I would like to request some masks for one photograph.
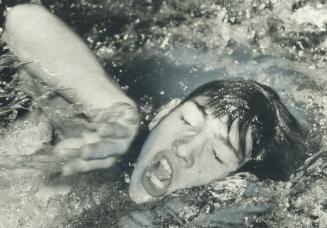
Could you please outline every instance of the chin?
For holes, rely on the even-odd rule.
[[[132,179],[131,177],[131,182],[129,188],[129,195],[134,202],[138,204],[155,200],[155,197],[152,197],[145,189],[141,181],[141,175],[139,175],[139,178],[136,177],[137,173],[133,172]]]

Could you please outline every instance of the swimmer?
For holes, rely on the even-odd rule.
[[[276,92],[270,87],[248,80],[222,80],[208,83],[195,90],[183,100],[179,99],[172,100],[169,104],[162,108],[149,125],[151,131],[142,149],[131,179],[130,190],[130,196],[137,202],[144,202],[154,200],[180,189],[206,184],[216,179],[222,178],[236,171],[249,171],[255,173],[258,177],[279,180],[287,180],[297,167],[301,165],[305,158],[305,151],[304,134],[298,122],[282,103]]]
[[[300,125],[283,104],[274,90],[269,87],[250,80],[223,80],[208,83],[195,90],[184,100],[174,99],[161,108],[149,125],[150,133],[143,147],[133,172],[129,191],[132,199],[138,203],[159,199],[176,190],[205,184],[239,170],[250,170],[259,176],[283,180],[288,178],[295,168],[299,166],[305,157],[305,143]],[[21,5],[13,8],[7,15],[5,34],[7,43],[12,51],[24,63],[23,67],[31,76],[56,90],[48,97],[48,107],[56,107],[60,104],[68,106],[73,104],[81,115],[76,116],[83,128],[75,128],[63,121],[54,121],[61,136],[55,147],[55,153],[65,161],[62,172],[64,175],[111,167],[119,156],[126,152],[137,132],[139,121],[136,103],[124,93],[113,80],[109,78],[84,43],[58,19],[41,6],[33,5]]]

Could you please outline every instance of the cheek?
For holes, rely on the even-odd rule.
[[[201,156],[197,158],[197,160],[196,164],[193,169],[193,175],[203,180],[204,181],[210,181],[213,179],[220,177],[221,173],[226,167],[218,162],[215,158],[213,154],[213,153],[206,152],[205,156]]]
[[[171,140],[173,134],[174,134],[168,126],[164,125],[160,125],[157,127],[152,131],[150,133],[146,140],[146,143],[153,146],[160,145]]]
[[[226,176],[229,173],[233,171],[237,168],[237,165],[233,163],[221,163],[217,161],[213,153],[214,152],[210,153],[207,153],[201,160],[197,169],[199,170],[198,172],[203,178],[212,180]]]
[[[177,115],[173,115],[171,116],[167,116],[167,118],[162,120],[154,129],[151,133],[152,135],[152,132],[156,132],[156,135],[160,137],[162,139],[170,139],[175,137],[178,136],[179,132],[183,131],[183,126],[179,120],[178,122],[178,117]]]
[[[148,162],[151,158],[161,151],[170,151],[172,150],[172,146],[177,134],[177,136],[181,134],[178,130],[180,130],[176,127],[172,127],[169,123],[169,121],[164,121],[160,123],[159,124],[159,125],[152,130],[145,141],[145,142],[142,148],[141,153],[139,157],[139,162],[143,162],[144,159]]]

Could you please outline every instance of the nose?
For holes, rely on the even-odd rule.
[[[187,140],[184,138],[184,139],[175,141],[172,146],[175,153],[177,157],[181,161],[184,166],[184,167],[189,168],[193,166],[195,162],[195,159],[194,154],[192,148],[189,144],[189,140]]]
[[[176,148],[176,154],[178,158],[182,161],[183,165],[187,168],[189,168],[193,166],[195,162],[194,154],[193,154],[191,149],[187,148],[187,146],[185,145],[180,145],[180,146]]]

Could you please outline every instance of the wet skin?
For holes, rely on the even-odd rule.
[[[226,116],[221,118],[215,118],[200,105],[204,97],[199,97],[192,100],[190,100],[176,107],[169,107],[174,110],[165,115],[158,114],[157,124],[152,130],[143,147],[132,176],[130,187],[130,195],[133,200],[138,203],[159,199],[163,196],[171,193],[176,190],[205,184],[215,179],[223,177],[240,167],[241,165],[237,156],[238,147],[238,121],[234,121],[230,132],[227,134]],[[247,141],[246,147],[247,155],[251,150],[251,138],[248,130],[246,141]]]

